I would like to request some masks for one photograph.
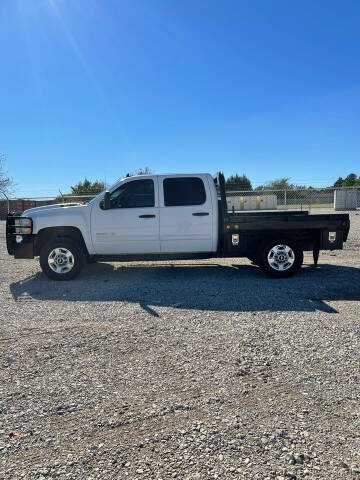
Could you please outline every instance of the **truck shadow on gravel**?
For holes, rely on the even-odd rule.
[[[88,302],[129,302],[138,304],[151,315],[160,317],[155,307],[170,307],[182,309],[189,309],[239,312],[244,311],[321,311],[329,313],[339,313],[336,309],[327,304],[328,301],[360,301],[360,269],[356,268],[323,264],[315,268],[308,266],[303,267],[297,275],[288,279],[272,279],[264,276],[259,268],[251,265],[181,264],[131,265],[121,266],[104,263],[99,263],[87,267],[78,279],[68,282],[58,282],[50,281],[41,273],[11,284],[9,289],[16,302],[41,301]]]

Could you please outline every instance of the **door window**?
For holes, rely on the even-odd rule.
[[[164,198],[164,206],[178,206],[201,205],[205,203],[206,199],[205,187],[203,181],[197,177],[178,177],[174,178],[167,178],[163,180]]]
[[[155,203],[154,186],[153,180],[149,179],[143,179],[139,180],[135,180],[124,183],[110,195],[110,209],[121,208],[131,208],[154,207]]]

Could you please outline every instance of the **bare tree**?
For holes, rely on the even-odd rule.
[[[12,192],[14,185],[14,184],[13,180],[9,177],[8,177],[7,173],[4,169],[5,159],[6,161],[6,156],[2,154],[0,154],[0,192],[5,193],[3,194],[8,194]]]
[[[148,175],[153,173],[150,168],[151,167],[146,166],[143,168],[138,169],[134,172],[130,172],[126,174],[126,177],[136,176],[137,175]]]

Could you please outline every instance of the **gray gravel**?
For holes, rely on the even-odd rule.
[[[344,252],[321,252],[319,268],[312,268],[310,255],[305,255],[305,265],[297,276],[287,280],[268,279],[245,259],[180,262],[91,264],[76,281],[60,283],[48,281],[40,272],[38,260],[14,260],[7,256],[4,241],[4,223],[0,221],[0,479],[103,479],[244,479],[248,480],[313,479],[360,479],[360,212],[351,214],[351,235]]]

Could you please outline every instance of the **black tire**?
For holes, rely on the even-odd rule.
[[[40,265],[45,275],[52,280],[63,281],[74,279],[81,271],[85,263],[86,259],[85,253],[82,246],[74,239],[67,237],[60,237],[52,239],[43,246],[40,253]],[[49,266],[49,256],[54,249],[62,249],[70,252],[72,256],[72,260],[69,264],[71,269],[66,272],[66,266],[64,267],[65,273],[57,273]]]
[[[259,248],[258,252],[259,266],[265,274],[274,278],[286,278],[291,276],[298,272],[303,262],[303,251],[294,241],[283,238],[279,238],[264,242]],[[291,248],[287,253],[286,249],[280,248],[276,249],[278,253],[274,253],[273,249],[277,246],[285,246]],[[275,255],[279,255],[280,261],[276,263],[276,259]],[[282,258],[285,253],[285,260]],[[276,269],[281,267],[284,269]]]

